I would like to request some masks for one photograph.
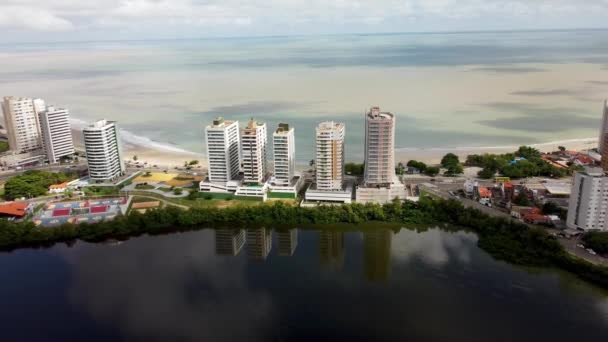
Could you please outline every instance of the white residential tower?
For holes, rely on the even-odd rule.
[[[289,186],[295,175],[295,129],[284,123],[280,123],[273,135],[274,167],[274,175],[273,182],[279,186]]]
[[[574,229],[608,231],[607,215],[608,211],[608,177],[601,168],[587,168],[585,172],[577,172],[574,178],[574,182],[571,193],[567,221],[567,226]]]
[[[209,182],[216,183],[224,183],[238,179],[240,168],[239,137],[239,122],[226,120],[220,117],[215,119],[212,124],[207,126],[205,130],[207,151],[209,178]]]
[[[264,182],[267,171],[267,131],[265,123],[261,123],[251,119],[241,133],[241,150],[243,163],[244,179],[243,178],[244,183],[250,183],[259,184]]]
[[[98,121],[83,129],[84,141],[89,171],[89,177],[94,182],[109,182],[125,174],[125,166],[122,157],[121,146],[116,123],[112,121],[108,121],[104,119]]]
[[[67,109],[54,108],[53,106],[50,106],[44,111],[39,114],[39,118],[43,148],[49,163],[58,163],[62,157],[73,155],[75,152],[69,119],[69,113]]]

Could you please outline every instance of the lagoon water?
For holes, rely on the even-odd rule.
[[[0,337],[2,341],[317,341],[325,340],[347,341],[602,341],[608,337],[608,298],[605,293],[560,272],[544,269],[525,269],[497,261],[476,247],[476,235],[469,233],[431,229],[421,232],[401,228],[398,233],[378,227],[357,228],[345,226],[318,230],[212,229],[163,236],[134,238],[121,244],[89,244],[80,242],[70,247],[60,245],[44,250],[22,250],[0,254]]]
[[[283,120],[296,126],[298,160],[302,163],[312,158],[314,126],[320,121],[330,119],[344,121],[347,126],[348,160],[360,160],[363,156],[363,112],[374,104],[397,114],[397,148],[404,149],[517,145],[597,137],[602,103],[608,92],[608,30],[573,31],[349,35],[185,40],[42,43],[0,45],[0,95],[36,96],[71,109],[76,125],[102,117],[118,120],[128,134],[123,137],[126,143],[203,152],[203,127],[217,115],[244,121],[253,116],[274,127]]]

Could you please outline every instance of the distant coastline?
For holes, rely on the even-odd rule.
[[[596,147],[598,138],[588,137],[584,138],[556,140],[542,143],[512,145],[449,147],[399,147],[395,148],[396,160],[403,162],[411,160],[417,160],[429,163],[439,163],[442,157],[447,153],[453,153],[464,159],[467,155],[489,153],[508,153],[516,150],[519,146],[524,145],[536,148],[542,152],[551,152],[557,150],[558,146],[564,146],[570,150],[579,151],[592,149]],[[172,168],[182,166],[185,160],[198,160],[205,166],[207,157],[203,154],[181,148],[168,142],[164,143],[155,141],[122,128],[121,133],[123,144],[123,151],[127,160],[136,155],[143,162],[162,167]],[[72,121],[75,146],[83,148],[81,128],[85,124],[80,121]],[[315,158],[312,154],[298,161],[300,167],[306,167],[309,160]],[[203,134],[201,130],[201,148],[203,145]]]

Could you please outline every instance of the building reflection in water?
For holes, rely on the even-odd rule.
[[[247,247],[248,257],[252,259],[265,260],[268,256],[272,248],[272,230],[265,228],[254,228],[250,229],[247,229]]]
[[[293,256],[297,247],[298,243],[298,229],[291,229],[284,231],[277,231],[278,251],[278,256]]]
[[[244,229],[216,229],[215,232],[215,251],[216,255],[221,256],[237,256],[245,245],[245,241],[246,235]]]
[[[364,245],[364,265],[365,275],[368,280],[374,282],[387,282],[390,276],[391,264],[391,248],[393,232],[387,229],[382,229],[363,233]]]
[[[321,265],[339,270],[343,268],[345,251],[344,250],[344,233],[335,231],[319,231],[319,249]]]

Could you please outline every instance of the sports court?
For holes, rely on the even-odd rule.
[[[122,214],[121,206],[127,204],[127,197],[123,198],[116,198],[100,199],[80,201],[47,203],[43,208],[36,216],[33,221],[37,225],[48,227],[57,226],[67,223],[72,223],[76,224],[85,223],[95,223],[113,219],[118,215]]]

